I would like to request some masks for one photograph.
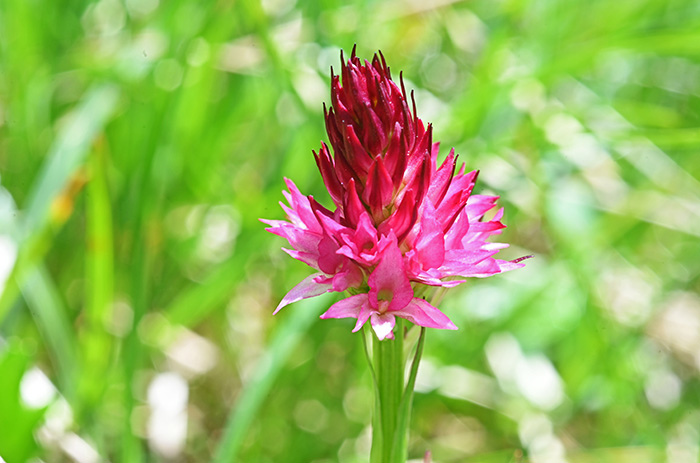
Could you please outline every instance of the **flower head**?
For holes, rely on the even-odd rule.
[[[323,142],[318,154],[314,153],[322,177],[335,204],[345,212],[343,219],[348,224],[356,223],[365,209],[375,225],[385,224],[382,231],[393,229],[399,238],[403,238],[417,218],[413,205],[420,203],[427,192],[430,178],[430,167],[433,156],[437,156],[437,144],[432,144],[432,126],[426,127],[416,115],[415,102],[411,96],[411,111],[407,94],[401,78],[401,89],[392,81],[390,72],[382,55],[375,55],[371,63],[362,63],[353,50],[351,58],[346,63],[341,55],[341,76],[331,74],[331,108],[324,111],[327,131],[334,155]]]
[[[371,63],[357,58],[354,51],[346,62],[341,54],[341,74],[331,76],[331,108],[324,108],[326,126],[332,150],[324,143],[314,157],[335,207],[332,211],[300,192],[291,180],[286,180],[289,192],[283,192],[290,206],[282,204],[289,221],[262,220],[270,226],[267,230],[288,240],[292,248],[285,251],[318,271],[290,290],[275,311],[293,302],[329,291],[348,291],[353,294],[331,306],[322,318],[357,318],[355,332],[369,320],[379,339],[392,338],[396,316],[401,317],[421,326],[448,329],[457,329],[445,314],[416,295],[416,289],[428,286],[452,287],[464,282],[466,277],[485,277],[524,266],[519,260],[503,261],[493,256],[508,245],[486,241],[505,227],[500,221],[504,211],[500,209],[488,220],[484,216],[496,206],[497,197],[472,194],[478,171],[466,172],[463,165],[455,174],[457,158],[453,149],[438,167],[438,143],[432,142],[432,125],[424,125],[417,115],[412,93],[410,103],[401,77],[399,87],[393,80],[382,54],[375,55]]]

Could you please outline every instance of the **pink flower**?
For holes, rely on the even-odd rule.
[[[290,255],[317,270],[290,291],[280,303],[275,312],[293,302],[330,291],[350,291],[352,295],[334,304],[321,318],[356,318],[355,332],[369,320],[379,339],[392,338],[396,315],[424,327],[457,329],[447,316],[424,300],[415,296],[414,290],[424,285],[450,287],[463,283],[466,277],[485,277],[524,266],[519,260],[505,261],[493,257],[508,244],[488,242],[491,235],[501,234],[503,209],[499,209],[489,220],[484,217],[495,207],[498,197],[471,195],[478,172],[465,172],[464,165],[455,173],[457,156],[451,151],[441,165],[437,165],[438,143],[432,143],[432,125],[425,126],[416,114],[415,103],[411,95],[411,112],[402,78],[400,89],[392,80],[382,55],[375,55],[371,63],[359,61],[354,51],[346,63],[341,55],[341,77],[332,75],[331,95],[332,107],[325,111],[326,125],[333,152],[323,143],[315,159],[335,208],[332,212],[310,197],[302,195],[291,180],[285,180],[290,192],[283,192],[290,206],[282,204],[289,221],[262,220],[270,226],[267,230],[288,240],[293,249],[284,249]]]
[[[427,327],[450,329],[458,329],[447,316],[423,299],[414,297],[413,289],[406,274],[402,256],[397,244],[395,236],[391,233],[389,237],[382,237],[379,244],[381,259],[368,278],[369,292],[355,295],[340,301],[332,306],[320,318],[357,318],[357,322],[353,331],[359,330],[367,320],[371,319],[372,326],[379,339],[392,338],[396,315],[419,325]]]

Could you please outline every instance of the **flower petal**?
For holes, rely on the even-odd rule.
[[[415,246],[420,264],[424,269],[431,268],[437,268],[441,266],[445,258],[445,236],[440,223],[437,219],[435,213],[435,209],[431,201],[428,198],[423,204],[423,212],[420,223],[420,232]]]
[[[326,144],[322,143],[319,153],[313,152],[314,157],[327,189],[333,201],[337,205],[341,205],[342,203],[343,188],[338,178],[334,169],[334,164],[329,150]]]
[[[400,310],[392,312],[392,314],[406,319],[417,325],[433,328],[456,330],[457,328],[451,320],[446,315],[426,301],[419,298],[414,298],[407,306]]]
[[[345,260],[337,274],[334,275],[332,279],[333,291],[340,292],[344,291],[351,287],[356,288],[360,286],[363,280],[363,273],[357,265],[348,260]]]
[[[367,294],[357,294],[341,300],[332,305],[327,311],[319,317],[323,319],[334,318],[357,318],[360,314],[361,308],[367,301]]]
[[[318,245],[318,264],[320,270],[328,274],[335,274],[346,259],[345,257],[335,253],[339,247],[335,241],[328,235],[324,234]]]
[[[284,307],[292,303],[308,298],[317,296],[327,292],[331,291],[332,287],[331,283],[316,283],[315,279],[320,276],[326,276],[322,273],[316,273],[307,277],[288,292],[276,308],[273,314],[275,314]]]
[[[533,255],[529,255],[510,261],[495,259],[496,264],[499,266],[501,272],[509,271],[512,270],[524,267],[525,265],[524,263],[520,263],[524,260],[534,257]]]
[[[321,228],[311,207],[311,205],[308,197],[301,194],[301,193],[294,183],[294,182],[286,178],[284,180],[291,194],[285,195],[290,203],[291,209],[296,212],[296,213],[303,224],[310,230],[317,233],[321,233]]]
[[[358,294],[339,301],[331,306],[325,313],[319,317],[323,319],[334,318],[357,318],[357,321],[352,331],[355,332],[362,328],[362,327],[370,317],[371,313],[367,298],[367,294]]]
[[[366,187],[363,193],[362,198],[365,203],[369,205],[373,215],[377,216],[381,214],[383,208],[391,202],[393,191],[393,182],[390,175],[386,169],[382,157],[378,155],[369,170]]]
[[[434,204],[439,205],[447,192],[453,177],[455,168],[456,158],[453,148],[441,166],[432,177],[430,186],[428,192],[428,197],[432,202]]]
[[[395,323],[395,316],[388,312],[383,314],[376,313],[372,313],[371,318],[371,325],[377,336],[378,340],[390,339],[394,339],[393,330]]]
[[[369,295],[370,304],[374,309],[378,308],[378,302],[380,294],[387,293],[390,297],[388,311],[397,310],[402,308],[409,303],[413,295],[413,290],[404,269],[403,259],[393,234],[388,237],[383,237],[379,244],[380,248],[381,260],[368,279],[368,283],[370,288]]]
[[[368,301],[365,301],[361,307],[360,306],[360,311],[357,317],[357,321],[355,326],[351,332],[356,332],[362,328],[362,327],[367,321],[370,317],[372,312],[370,310]]]

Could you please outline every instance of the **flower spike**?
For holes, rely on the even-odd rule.
[[[377,52],[370,61],[358,59],[355,45],[347,61],[341,50],[341,66],[338,74],[332,67],[330,106],[322,106],[329,145],[324,142],[313,156],[335,209],[326,209],[310,196],[303,196],[291,180],[285,180],[288,190],[283,193],[289,205],[281,204],[288,221],[264,220],[270,232],[288,240],[291,246],[287,253],[314,268],[316,272],[294,287],[283,299],[275,313],[288,304],[327,292],[352,289],[352,295],[332,305],[320,318],[356,318],[354,332],[369,322],[378,339],[392,339],[397,316],[424,327],[457,329],[448,317],[430,303],[416,296],[414,289],[436,286],[452,287],[464,282],[466,277],[485,277],[522,267],[528,256],[510,261],[495,259],[496,254],[508,245],[488,241],[505,227],[501,222],[503,209],[496,209],[497,197],[471,194],[479,171],[466,172],[464,164],[457,169],[457,157],[453,148],[438,166],[439,143],[433,141],[433,125],[424,123],[418,116],[414,90],[407,92],[402,71],[398,83],[393,81],[383,53]]]

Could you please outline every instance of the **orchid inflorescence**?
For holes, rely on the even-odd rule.
[[[334,206],[333,210],[327,209],[310,196],[304,196],[290,179],[284,179],[289,191],[282,192],[290,205],[281,204],[289,220],[262,220],[270,226],[267,230],[288,240],[293,249],[284,249],[288,254],[318,270],[292,289],[281,301],[275,312],[291,303],[331,291],[348,292],[349,296],[332,305],[320,318],[357,318],[353,332],[358,330],[369,320],[378,339],[392,339],[397,316],[424,327],[458,329],[447,316],[420,296],[429,287],[453,287],[464,282],[466,277],[484,277],[521,267],[523,258],[509,261],[493,257],[508,244],[487,242],[490,236],[502,233],[502,207],[488,220],[484,215],[496,207],[497,196],[471,195],[479,171],[466,172],[463,164],[455,174],[457,159],[453,148],[439,167],[437,161],[439,144],[432,141],[432,124],[425,125],[417,115],[413,92],[407,94],[402,75],[396,85],[381,53],[375,54],[371,63],[357,58],[354,47],[350,59],[345,61],[341,51],[341,75],[331,74],[331,108],[324,107],[326,127],[332,150],[324,143],[314,157]]]

